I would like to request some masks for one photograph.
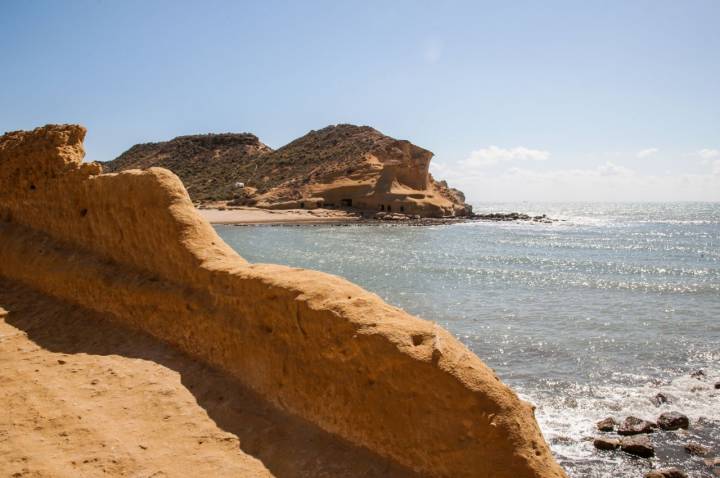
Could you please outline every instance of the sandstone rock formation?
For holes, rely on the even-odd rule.
[[[384,303],[380,298],[340,278],[323,273],[274,265],[249,264],[228,247],[196,212],[179,178],[165,169],[132,170],[116,174],[101,174],[99,165],[82,163],[84,128],[65,124],[6,134],[0,141],[0,276],[66,302],[112,318],[119,323],[142,330],[237,379],[273,405],[350,442],[429,477],[564,477],[540,432],[531,406],[518,398],[486,365],[445,330]],[[418,163],[430,158],[407,147]],[[394,177],[406,177],[399,166]]]
[[[344,124],[328,127],[308,134],[275,151],[260,142],[256,136],[249,134],[231,134],[183,136],[167,142],[136,145],[116,159],[104,164],[105,170],[110,172],[155,166],[165,167],[179,175],[193,199],[232,199],[234,204],[280,209],[328,207],[351,208],[366,211],[386,211],[437,217],[469,214],[470,209],[462,192],[449,187],[445,181],[435,181],[429,173],[429,166],[433,153],[409,142],[389,137],[372,128]]]

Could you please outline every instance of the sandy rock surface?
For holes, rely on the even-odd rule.
[[[277,410],[235,381],[144,334],[108,322],[108,318],[82,308],[59,302],[19,285],[0,279],[0,456],[0,477],[69,477],[121,476],[144,477],[230,476],[247,477],[374,477],[389,476],[410,477],[414,475],[361,449],[352,446],[299,419]]]

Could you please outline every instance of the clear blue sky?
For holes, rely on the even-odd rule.
[[[0,10],[0,132],[60,122],[81,123],[90,129],[86,142],[89,160],[110,160],[135,143],[170,139],[176,135],[207,132],[250,131],[275,148],[312,129],[343,122],[371,125],[392,136],[408,139],[435,152],[433,172],[466,189],[473,200],[544,199],[703,199],[720,200],[720,1],[495,1],[290,2],[152,1],[4,1]]]

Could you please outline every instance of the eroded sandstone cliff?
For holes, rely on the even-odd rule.
[[[167,168],[179,175],[193,199],[234,199],[235,204],[277,209],[329,207],[350,208],[366,211],[387,211],[428,216],[467,215],[470,211],[461,192],[448,187],[447,183],[435,181],[429,173],[429,166],[433,153],[404,140],[391,138],[370,127],[341,124],[313,131],[274,151],[252,134],[211,134],[179,137],[167,142],[136,145],[116,159],[104,164],[105,170],[111,172],[155,166]]]
[[[175,174],[160,168],[101,175],[99,166],[82,163],[84,128],[64,124],[5,134],[0,140],[0,275],[56,298],[109,316],[121,323],[142,330],[231,375],[271,403],[335,435],[430,477],[565,477],[554,460],[533,416],[532,408],[498,380],[494,373],[444,329],[385,304],[380,298],[340,278],[318,272],[264,264],[249,264],[229,248],[197,214],[186,191]]]

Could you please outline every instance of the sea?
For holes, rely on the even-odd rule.
[[[715,477],[705,460],[720,455],[720,391],[714,387],[720,380],[720,203],[475,203],[475,212],[518,212],[555,218],[553,223],[480,221],[436,226],[383,225],[216,226],[218,233],[241,255],[252,262],[276,263],[319,270],[347,278],[412,314],[442,325],[487,363],[520,397],[536,405],[536,418],[556,458],[572,477],[637,477],[658,466],[678,466],[694,477]],[[690,417],[690,429],[652,434],[657,456],[651,459],[636,458],[619,451],[595,451],[596,422],[602,418],[635,416],[652,421],[665,411],[678,411]],[[707,457],[689,456],[683,446],[693,441],[712,449]],[[670,401],[656,406],[651,398],[663,393]]]

